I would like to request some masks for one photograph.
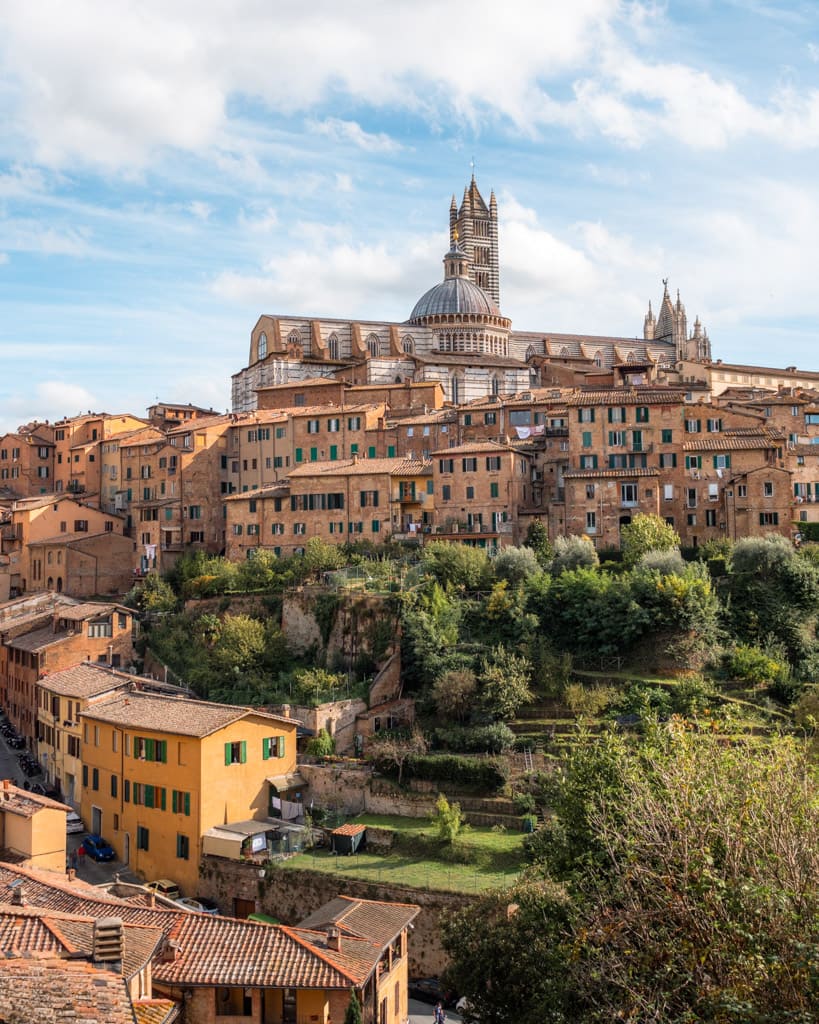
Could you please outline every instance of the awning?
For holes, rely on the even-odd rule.
[[[307,786],[306,780],[297,771],[290,773],[277,776],[267,777],[266,781],[275,787],[278,792],[286,791],[292,789],[301,789]]]

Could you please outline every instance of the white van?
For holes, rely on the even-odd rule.
[[[86,831],[82,820],[76,811],[71,811],[67,814],[66,825],[66,830],[67,834],[73,834],[82,833]]]

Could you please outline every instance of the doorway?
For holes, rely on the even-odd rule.
[[[92,824],[91,831],[93,834],[100,835],[102,834],[102,810],[98,807],[92,805]]]

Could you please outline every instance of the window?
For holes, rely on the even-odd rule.
[[[447,459],[441,459],[439,463],[440,471],[442,473],[454,473],[454,459],[449,458]]]
[[[747,485],[743,484],[739,484],[737,488],[737,494],[738,498],[747,498]]]
[[[586,524],[585,531],[588,533],[596,533],[596,511],[586,511]]]
[[[772,497],[774,494],[774,487],[773,482],[769,481],[763,482],[763,497]]]
[[[659,464],[660,468],[676,468],[677,462],[677,457],[676,453],[661,453],[659,456]]]
[[[697,419],[687,419],[686,422],[686,433],[697,433],[701,432],[701,421]]]
[[[779,512],[761,512],[759,515],[759,522],[761,526],[777,526],[779,523]]]
[[[191,505],[188,509],[188,519],[202,519],[202,505]]]
[[[592,447],[592,435],[591,431],[582,431],[582,447],[587,448]],[[610,438],[612,433],[610,432]]]
[[[303,452],[302,448],[295,448],[295,462],[300,464],[303,460]]]
[[[99,791],[99,771],[96,767],[92,769],[92,779],[91,786],[92,790]]]
[[[580,469],[594,469],[598,468],[597,455],[593,455],[579,456]]]
[[[74,523],[74,532],[88,532],[88,520],[76,520]]]
[[[466,500],[474,500],[474,486],[466,486]]]
[[[225,756],[225,765],[239,764],[247,763],[246,741],[242,741],[226,742],[224,746]]]
[[[149,830],[142,826],[137,826],[136,837],[137,849],[147,851],[149,850]]]
[[[695,456],[685,455],[685,467],[687,470],[692,469],[702,469],[702,456]]]
[[[172,790],[172,812],[179,814],[190,815],[190,792]]]
[[[686,519],[687,517],[687,526],[697,526],[697,518],[696,513],[688,513]]]
[[[669,429],[662,429],[661,434],[661,443],[673,443],[673,430]]]
[[[585,490],[586,500],[593,500],[595,497],[595,492],[596,488],[594,483],[590,484],[586,484]]]
[[[686,501],[687,507],[691,508],[695,508],[697,505],[697,490],[694,488],[686,488]]]
[[[499,486],[497,482],[491,482],[490,485],[490,497],[495,498],[499,498]]]
[[[625,408],[608,408],[608,423],[624,423],[626,420],[626,412]]]
[[[715,527],[717,523],[716,517],[718,512],[714,509],[707,509],[705,515],[705,525],[711,527]]]
[[[663,497],[665,501],[669,501],[673,500],[674,494],[674,488],[673,484],[663,484]]]
[[[464,426],[472,426],[472,418],[471,414],[465,414],[462,421]]]
[[[327,420],[328,424],[328,432],[340,432],[340,418],[331,418]]]
[[[621,483],[621,504],[624,506],[635,506],[638,502],[638,488],[636,483]]]
[[[110,780],[110,793],[111,797],[116,798],[118,794],[118,777],[112,774]]]
[[[627,440],[627,431],[619,430],[617,431],[608,431],[608,443],[610,447],[626,446]],[[589,440],[589,447],[591,443],[591,440]],[[589,433],[589,439],[592,437]]]
[[[167,741],[135,736],[133,739],[133,756],[138,759],[152,762],[167,763]]]
[[[595,409],[592,407],[582,407],[578,409],[578,422],[585,423],[591,423],[595,422]]]
[[[492,456],[486,458],[486,467],[487,471],[500,471],[501,467],[501,460],[500,456]]]
[[[706,422],[706,428],[708,432],[720,432],[722,429],[722,419],[713,419],[709,418]]]
[[[477,458],[462,458],[462,472],[477,472]]]
[[[497,420],[497,414],[494,412],[488,412],[484,414],[484,421],[485,425],[495,425]]]
[[[708,497],[709,501],[717,501],[719,497],[719,485],[716,483],[709,483],[708,488]]]
[[[309,419],[307,423],[307,434],[315,434],[319,433],[320,427],[320,421],[317,419]]]
[[[639,423],[645,423],[649,422],[649,407],[636,407],[636,421]]]
[[[451,500],[451,485],[442,485],[442,500],[447,501]]]
[[[715,455],[713,458],[713,467],[719,469],[730,468],[731,464],[731,456],[727,453],[722,455]]]
[[[188,836],[183,834],[177,834],[176,841],[176,855],[178,859],[189,860],[189,846],[190,842]]]
[[[262,755],[264,761],[273,758],[281,758],[285,757],[285,735],[263,738],[262,743]]]

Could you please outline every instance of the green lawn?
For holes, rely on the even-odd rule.
[[[399,849],[387,854],[362,852],[347,856],[334,855],[323,849],[308,852],[288,859],[281,865],[287,869],[309,869],[357,878],[376,883],[387,883],[426,889],[468,893],[509,884],[514,881],[522,867],[522,833],[514,831],[503,832],[477,826],[467,829],[458,840],[460,846],[474,852],[477,863],[460,864]],[[433,830],[429,819],[367,814],[355,817],[354,822],[398,832],[410,840],[423,836],[433,837]]]
[[[295,856],[282,862],[281,868],[321,871],[381,884],[391,884],[424,889],[466,893],[479,892],[485,889],[511,884],[517,876],[519,870],[495,871],[473,865],[451,864],[399,854],[378,855],[365,852],[347,856],[336,856],[322,849]]]

